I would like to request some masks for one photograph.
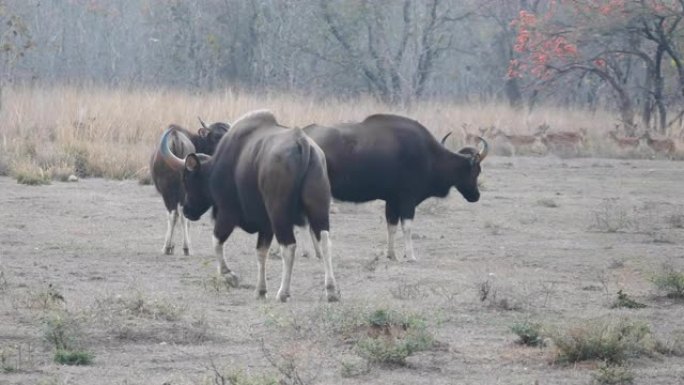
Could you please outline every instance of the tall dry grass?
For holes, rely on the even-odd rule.
[[[473,127],[496,127],[510,133],[532,133],[542,124],[547,124],[554,130],[576,131],[581,127],[587,128],[594,143],[594,153],[605,153],[609,147],[603,138],[616,122],[615,116],[606,112],[590,113],[586,111],[539,108],[530,113],[516,110],[500,104],[475,104],[463,105],[433,101],[420,102],[408,107],[386,105],[369,98],[346,100],[332,98],[321,99],[305,95],[279,94],[259,94],[229,90],[203,94],[167,89],[111,89],[103,87],[80,87],[59,86],[46,88],[16,87],[4,90],[0,116],[0,174],[34,173],[62,179],[68,173],[118,179],[131,178],[145,173],[148,160],[162,130],[172,122],[193,129],[198,127],[197,115],[208,122],[233,120],[250,110],[265,108],[272,110],[283,125],[302,126],[315,122],[325,124],[347,121],[357,121],[372,113],[391,112],[409,116],[421,122],[438,137],[453,129],[460,135],[463,123]],[[453,146],[462,145],[462,136],[454,135]]]

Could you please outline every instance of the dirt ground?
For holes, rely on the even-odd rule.
[[[179,232],[175,256],[161,255],[166,222],[163,205],[154,188],[129,181],[90,179],[39,187],[24,186],[7,177],[0,178],[0,358],[5,369],[0,372],[0,384],[213,384],[230,383],[226,373],[241,373],[245,376],[271,375],[295,384],[589,384],[596,363],[569,365],[553,364],[554,347],[534,348],[518,346],[509,326],[527,319],[560,328],[604,317],[626,317],[647,322],[657,337],[666,342],[684,331],[684,304],[658,295],[650,279],[667,263],[684,269],[684,168],[682,162],[641,160],[563,159],[490,157],[483,167],[481,201],[470,205],[454,190],[446,200],[430,199],[419,207],[414,224],[414,241],[418,263],[392,262],[383,258],[386,235],[382,203],[340,204],[331,217],[335,271],[343,301],[327,305],[324,300],[322,264],[315,258],[299,257],[295,263],[290,302],[283,304],[274,301],[282,266],[276,257],[267,260],[268,296],[264,302],[254,298],[256,276],[255,237],[237,230],[225,245],[231,268],[241,276],[242,287],[230,290],[216,277],[209,217],[191,225],[192,255],[182,256]],[[421,315],[437,341],[436,348],[411,355],[406,366],[365,365],[351,344],[326,325],[330,317],[376,309],[388,309]],[[684,359],[663,356],[629,360],[637,384],[684,384]],[[88,366],[59,365],[53,362],[53,347],[44,336],[59,320],[72,344],[92,353],[95,360]],[[610,309],[619,289],[649,306],[644,309]],[[297,373],[288,379],[275,367],[287,365]],[[397,239],[398,255],[404,254],[401,230]],[[310,249],[309,238],[303,237],[300,249]],[[489,287],[489,297],[481,302],[482,287]]]

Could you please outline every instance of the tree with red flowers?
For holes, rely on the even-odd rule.
[[[683,33],[681,20],[684,15],[684,0],[554,0],[548,2],[543,10],[536,12],[521,11],[513,23],[517,31],[514,49],[520,54],[520,59],[510,61],[508,77],[530,76],[547,85],[572,76],[576,79],[594,78],[609,87],[619,109],[622,122],[630,134],[636,130],[635,118],[637,103],[642,107],[641,119],[647,128],[655,121],[657,129],[664,130],[668,126],[667,113],[684,94],[684,71],[680,49]],[[665,77],[677,77],[676,86],[666,87]],[[674,71],[664,67],[669,58]]]

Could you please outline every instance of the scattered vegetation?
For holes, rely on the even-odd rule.
[[[630,297],[625,293],[621,289],[617,293],[617,298],[611,306],[611,308],[622,308],[639,309],[647,307],[645,304],[638,302]]]
[[[559,205],[555,200],[548,198],[544,198],[546,199],[541,199],[537,201],[537,204],[543,207],[552,208],[557,208],[560,206]]]
[[[484,228],[488,230],[490,234],[495,236],[500,235],[502,234],[503,226],[497,223],[494,223],[490,221],[488,221],[484,224]]]
[[[636,214],[636,208],[630,211],[619,205],[616,198],[612,198],[610,199],[604,199],[599,208],[593,212],[593,223],[590,227],[597,231],[609,233],[613,233],[621,231],[635,230],[638,226],[638,222],[635,218]]]
[[[407,357],[416,352],[426,350],[432,347],[434,343],[434,338],[427,330],[424,320],[415,316],[408,316],[381,309],[368,314],[366,320],[366,336],[361,338],[356,344],[357,353],[371,363],[405,365]]]
[[[29,162],[30,163],[20,163],[15,165],[12,173],[17,182],[17,183],[34,186],[41,185],[46,185],[51,183],[51,181],[49,173],[39,166]]]
[[[18,343],[19,344],[4,345],[0,345],[0,373],[12,373],[30,368],[33,364],[33,347],[30,343],[26,344]]]
[[[634,383],[634,375],[630,369],[623,366],[603,364],[592,374],[592,384],[597,385],[630,385]]]
[[[393,298],[401,300],[414,300],[419,298],[423,298],[428,295],[423,289],[422,285],[418,283],[414,284],[409,284],[405,282],[401,282],[394,287],[390,288],[390,292]]]
[[[146,298],[141,292],[137,292],[131,295],[111,297],[97,301],[97,306],[102,310],[115,313],[126,318],[136,317],[167,321],[176,321],[180,319],[184,311],[184,308],[164,299],[155,299]]]
[[[477,284],[478,296],[479,300],[488,307],[496,309],[508,311],[515,310],[519,310],[522,308],[521,304],[511,298],[502,296],[498,288],[493,280],[488,279]]]
[[[673,266],[669,264],[663,265],[662,271],[655,275],[652,279],[653,282],[659,291],[664,292],[668,298],[684,299],[684,272],[678,270]]]
[[[611,319],[600,319],[582,322],[581,325],[574,326],[563,332],[558,332],[551,336],[557,350],[557,362],[568,363],[589,360],[601,360],[611,364],[619,364],[630,358],[645,356],[652,356],[659,352],[659,343],[652,334],[648,325],[642,322],[622,318],[617,320]]]
[[[346,358],[340,361],[340,373],[343,378],[351,378],[366,374],[370,372],[371,367],[368,361],[359,357],[354,357],[352,358]]]
[[[64,309],[66,301],[59,289],[49,282],[47,285],[35,291],[31,291],[25,300],[25,306],[30,309],[36,310],[47,311],[60,310]]]
[[[261,374],[262,375],[250,375],[241,370],[230,370],[224,371],[217,368],[213,362],[212,363],[210,369],[211,373],[210,378],[205,379],[203,384],[210,385],[281,385],[281,382],[276,378],[274,376]]]
[[[45,320],[44,325],[44,339],[55,349],[54,358],[55,363],[70,365],[87,365],[92,363],[94,356],[82,348],[81,326],[77,319],[73,317],[67,312],[57,312],[49,315]]]
[[[510,328],[512,332],[518,336],[518,343],[522,345],[529,346],[545,346],[544,339],[542,332],[542,325],[539,323],[531,323],[526,321],[513,324]]]
[[[63,349],[58,349],[54,355],[54,362],[65,365],[90,365],[92,362],[94,357],[91,353],[84,351],[75,351]]]

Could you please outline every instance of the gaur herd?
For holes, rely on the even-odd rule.
[[[168,212],[168,227],[162,252],[173,254],[173,229],[180,216],[183,233],[183,251],[188,255],[190,246],[186,219],[196,221],[210,209],[214,225],[213,238],[219,272],[232,285],[238,285],[237,276],[226,263],[222,246],[237,226],[249,233],[258,233],[256,251],[258,264],[257,295],[262,298],[266,295],[265,267],[268,251],[274,237],[280,246],[283,266],[281,284],[276,296],[283,303],[288,299],[296,246],[294,227],[308,225],[316,256],[323,260],[327,301],[338,301],[340,294],[333,272],[329,217],[331,199],[350,202],[384,201],[387,226],[387,257],[395,261],[394,238],[400,221],[404,233],[405,257],[412,261],[416,260],[411,239],[411,225],[417,205],[429,197],[446,197],[454,186],[469,203],[479,201],[478,177],[488,152],[488,143],[479,136],[480,148],[466,147],[454,153],[443,145],[449,133],[439,143],[420,122],[400,116],[384,114],[372,115],[360,122],[324,126],[313,124],[300,129],[281,126],[270,111],[258,110],[246,114],[231,124],[215,123],[208,126],[199,119],[202,126],[196,134],[175,125],[166,128],[151,159],[150,170],[154,184],[162,196]]]

